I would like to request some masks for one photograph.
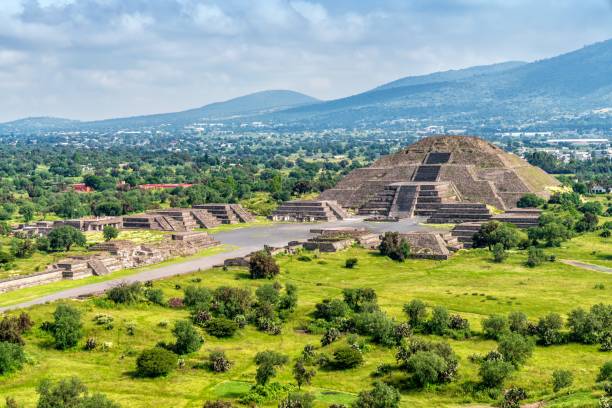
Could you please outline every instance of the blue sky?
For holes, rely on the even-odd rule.
[[[80,119],[92,119],[181,110],[265,89],[291,89],[324,99],[347,96],[404,76],[512,60],[532,60],[544,58],[612,37],[612,0],[330,0],[22,0],[0,0],[0,122],[28,116],[56,116]]]

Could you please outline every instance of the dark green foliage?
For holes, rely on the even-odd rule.
[[[546,202],[544,199],[532,193],[527,193],[520,198],[517,203],[517,208],[534,208],[539,207],[545,204]]]
[[[566,209],[576,208],[581,205],[581,201],[580,194],[573,192],[565,192],[561,193],[556,193],[551,196],[548,203],[554,204],[558,204],[562,207]]]
[[[276,368],[285,365],[288,361],[288,357],[284,355],[274,351],[267,350],[256,354],[255,359],[255,363],[257,364],[256,381],[258,385],[264,386],[268,383],[270,379],[276,376]]]
[[[232,362],[228,359],[223,351],[212,351],[209,355],[208,359],[210,368],[213,372],[225,372],[229,370],[232,366]]]
[[[184,288],[184,296],[183,301],[185,305],[192,308],[196,306],[201,309],[207,309],[209,308],[213,298],[213,294],[207,288],[203,287],[195,286],[191,285]]]
[[[330,327],[324,334],[321,339],[321,345],[324,346],[328,345],[334,342],[339,339],[341,335],[340,331],[336,328],[334,327]]]
[[[349,307],[349,308],[355,312],[371,311],[376,308],[377,296],[375,290],[370,288],[357,288],[353,289],[347,288],[343,290],[343,295],[344,301]]]
[[[205,328],[206,332],[212,336],[219,338],[225,338],[232,337],[238,329],[238,325],[235,321],[222,317],[216,318],[210,320],[206,323]]]
[[[578,210],[584,214],[590,213],[596,215],[603,215],[604,211],[603,205],[599,202],[595,201],[589,201],[579,206]]]
[[[347,258],[345,262],[345,267],[349,269],[353,269],[358,263],[358,259],[356,258]]]
[[[508,320],[504,316],[500,315],[492,315],[487,318],[483,319],[481,324],[483,329],[483,333],[486,338],[493,339],[497,339],[508,332],[509,330]]]
[[[527,398],[527,393],[523,388],[512,387],[504,392],[504,397],[502,401],[501,408],[520,408],[520,401]]]
[[[348,306],[344,301],[337,299],[325,299],[320,303],[316,304],[315,307],[314,317],[319,319],[323,319],[327,321],[332,321],[336,319],[346,317],[350,310]]]
[[[498,351],[503,357],[504,361],[510,362],[517,368],[525,363],[528,358],[532,355],[534,346],[531,340],[517,333],[512,332],[500,336],[498,342]]]
[[[79,311],[70,305],[64,304],[59,304],[54,312],[54,321],[50,326],[50,331],[55,340],[55,345],[57,349],[64,350],[76,346],[76,345],[83,335],[82,330],[81,315]]]
[[[165,303],[163,290],[159,288],[147,288],[144,292],[145,298],[152,303],[159,305],[164,305]]]
[[[120,408],[120,405],[108,399],[105,395],[97,393],[89,396],[87,392],[87,388],[77,377],[70,378],[61,380],[54,385],[50,380],[45,380],[41,382],[37,389],[39,397],[37,408]]]
[[[8,342],[4,341],[0,341],[0,375],[2,375],[21,369],[25,361],[25,355],[21,346],[21,345]]]
[[[528,248],[528,255],[526,263],[527,266],[531,267],[535,267],[543,263],[546,259],[546,257],[542,249],[532,246]]]
[[[575,227],[576,231],[580,233],[587,232],[595,231],[597,228],[599,220],[597,215],[593,213],[587,212],[578,222]]]
[[[419,327],[424,323],[427,316],[427,311],[426,306],[424,302],[418,299],[414,299],[408,303],[404,305],[403,310],[406,315],[407,315],[409,324],[414,328]]]
[[[439,373],[438,382],[445,382],[452,381],[456,374],[458,366],[458,359],[450,346],[446,343],[440,343],[430,342],[413,337],[409,339],[405,339],[401,341],[396,354],[396,359],[401,367],[405,368],[409,367],[408,362],[412,356],[419,352],[433,352],[444,360],[446,366],[445,370]]]
[[[601,367],[598,374],[597,379],[598,382],[611,381],[612,381],[612,360],[605,362]]]
[[[316,374],[316,370],[308,367],[303,359],[298,359],[295,363],[292,372],[293,372],[293,376],[297,383],[300,390],[302,385],[308,385],[311,383],[312,379]]]
[[[400,233],[394,232],[385,232],[381,241],[379,248],[381,255],[386,256],[394,260],[402,262],[409,257],[410,253],[410,247],[406,239],[401,237]]]
[[[509,330],[515,333],[518,333],[522,335],[527,335],[529,330],[529,323],[526,315],[519,311],[514,311],[509,314],[508,317]]]
[[[279,402],[278,408],[311,408],[314,406],[314,402],[315,398],[313,394],[305,393],[289,393],[287,397]]]
[[[388,347],[391,347],[397,344],[397,338],[395,335],[395,322],[391,319],[382,311],[375,311],[356,314],[353,319],[356,331],[360,334],[370,336],[370,340],[375,343]]]
[[[487,247],[491,250],[495,244],[499,243],[502,244],[504,249],[510,249],[516,247],[519,243],[523,236],[516,226],[512,224],[497,222],[499,221],[490,221],[483,224],[473,238],[473,243],[474,247]]]
[[[571,386],[573,382],[573,375],[571,371],[567,370],[555,370],[552,375],[553,391],[557,392],[562,389]]]
[[[213,294],[213,303],[212,310],[219,315],[232,319],[240,315],[246,316],[250,310],[252,302],[252,296],[250,291],[246,288],[224,287],[218,287]]]
[[[343,370],[346,369],[354,368],[361,365],[363,362],[363,356],[360,350],[350,346],[342,346],[334,351],[333,356],[333,360],[332,364],[335,369]]]
[[[270,284],[266,284],[257,288],[255,294],[258,302],[263,302],[268,303],[272,305],[276,305],[280,299],[280,292],[278,288],[274,285]]]
[[[505,261],[507,259],[508,255],[502,243],[496,243],[493,247],[491,251],[493,255],[493,261],[497,263],[501,263]]]
[[[376,381],[373,386],[373,390],[364,391],[360,392],[356,401],[351,406],[351,408],[398,408],[400,403],[401,395],[397,389],[380,381]]]
[[[142,291],[142,285],[138,282],[129,283],[123,282],[110,289],[107,293],[107,298],[118,304],[132,304],[138,302],[140,298]]]
[[[531,241],[540,241],[544,243],[549,247],[558,246],[563,242],[572,237],[572,230],[574,227],[575,218],[571,217],[565,217],[554,214],[549,214],[545,213],[540,217],[539,226],[528,230],[528,236]]]
[[[73,245],[81,246],[85,246],[86,242],[86,238],[82,232],[71,226],[66,225],[55,228],[48,234],[48,238],[50,249],[56,251],[64,250],[68,252]]]
[[[480,363],[479,373],[483,385],[490,388],[500,388],[503,384],[504,380],[511,374],[514,368],[512,364],[501,359],[486,359]]]
[[[139,376],[144,377],[152,377],[150,378],[164,376],[171,372],[177,365],[178,359],[175,354],[161,347],[155,347],[155,348],[144,350],[138,357],[136,361],[136,371]]]
[[[180,355],[192,353],[198,350],[203,345],[203,340],[193,325],[191,321],[187,320],[181,320],[176,322],[172,332],[175,337],[176,341],[174,345],[174,351]]]
[[[546,346],[563,343],[565,339],[563,335],[560,331],[563,326],[563,321],[560,315],[555,313],[551,313],[538,320],[537,328],[538,344]]]
[[[448,330],[450,321],[450,317],[448,311],[445,307],[439,306],[435,306],[432,311],[432,315],[430,319],[427,323],[427,328],[430,333],[438,335],[442,335]]]
[[[118,229],[112,226],[108,225],[109,226],[105,226],[103,230],[103,234],[104,240],[108,242],[109,241],[118,237],[119,233]]]
[[[437,354],[431,351],[417,351],[407,360],[407,367],[413,374],[413,380],[417,385],[422,387],[431,384],[441,382],[442,375],[448,368],[446,361]]]
[[[8,342],[20,345],[25,344],[22,338],[22,334],[30,329],[33,324],[28,314],[23,311],[18,317],[10,316],[5,316],[0,322],[0,342]]]
[[[203,408],[233,408],[232,402],[220,400],[216,400],[214,401],[206,401],[203,406]]]
[[[249,269],[250,275],[252,279],[260,279],[265,278],[270,279],[274,277],[280,273],[279,267],[275,260],[268,252],[264,251],[259,251],[251,256],[249,263]]]

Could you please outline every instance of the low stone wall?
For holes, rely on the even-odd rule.
[[[53,270],[47,271],[25,276],[20,276],[12,278],[6,279],[0,281],[0,293],[32,286],[59,281],[63,279],[63,270]]]

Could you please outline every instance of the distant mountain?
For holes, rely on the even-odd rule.
[[[270,90],[255,93],[235,98],[222,102],[214,103],[197,108],[178,112],[119,118],[87,122],[71,121],[66,119],[42,118],[23,119],[12,122],[0,124],[0,131],[6,131],[13,128],[28,129],[32,131],[43,129],[53,129],[60,128],[69,129],[74,127],[83,129],[100,128],[130,128],[156,126],[167,124],[178,125],[192,123],[202,120],[216,120],[233,119],[244,116],[254,116],[289,108],[321,102],[317,99],[298,92],[287,90]]]
[[[513,63],[433,74],[426,76],[404,78],[363,93],[340,99],[286,110],[272,116],[277,120],[302,121],[308,123],[333,123],[337,125],[349,125],[366,121],[375,122],[409,117],[418,118],[428,117],[455,123],[473,120],[480,121],[497,118],[520,120],[583,112],[612,106],[612,39],[552,58],[525,64]]]
[[[502,72],[511,69],[527,64],[527,62],[515,61],[510,61],[496,64],[471,67],[463,69],[443,71],[425,75],[415,76],[410,76],[393,81],[375,88],[375,90],[378,90],[408,86],[428,84],[452,81],[460,80],[474,77]]]

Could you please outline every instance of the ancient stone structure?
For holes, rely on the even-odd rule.
[[[206,210],[224,224],[228,224],[245,223],[253,221],[254,219],[253,215],[247,211],[239,204],[203,204],[199,205],[195,205],[194,208]]]
[[[449,258],[453,252],[463,248],[463,245],[454,237],[449,233],[425,232],[412,232],[414,233],[401,234],[402,238],[406,239],[410,247],[410,257],[424,259],[445,260]]]
[[[333,188],[325,191],[320,196],[320,200],[334,200],[344,207],[356,209],[363,214],[381,215],[407,217],[413,215],[431,216],[435,219],[464,219],[456,216],[461,207],[453,207],[455,203],[485,204],[503,210],[514,208],[518,199],[527,193],[533,193],[546,198],[549,194],[549,188],[560,185],[558,181],[540,169],[530,165],[522,159],[478,138],[462,136],[437,136],[426,138],[394,154],[381,158],[369,167],[352,171]],[[437,215],[438,208],[444,209]],[[464,207],[465,210],[477,208]]]
[[[337,202],[333,201],[296,200],[283,203],[279,208],[273,212],[270,218],[276,221],[290,221],[305,222],[328,221],[333,221],[345,219],[348,215],[345,210],[340,207]]]
[[[78,219],[62,220],[58,221],[54,221],[53,226],[55,228],[61,226],[68,225],[73,227],[79,230],[84,232],[91,231],[101,231],[107,226],[111,226],[119,229],[122,227],[123,221],[121,217],[112,217],[85,217]]]
[[[123,217],[123,227],[127,229],[148,229],[164,231],[188,231],[197,228],[211,228],[220,225],[220,221],[206,210],[202,209],[173,208],[163,209],[151,210],[144,214],[131,215]]]
[[[53,228],[53,221],[39,221],[29,224],[19,224],[19,227],[13,228],[12,233],[17,236],[29,238],[36,238],[48,235]]]

